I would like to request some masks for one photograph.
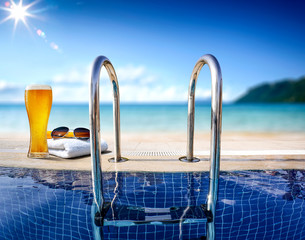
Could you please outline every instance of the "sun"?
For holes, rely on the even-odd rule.
[[[26,17],[33,17],[33,15],[28,12],[28,10],[31,6],[35,4],[35,2],[31,2],[33,3],[27,5],[23,5],[23,1],[21,0],[20,0],[18,4],[17,4],[13,1],[8,2],[10,1],[5,2],[5,8],[2,7],[1,9],[7,11],[9,14],[6,18],[1,21],[0,23],[2,23],[11,19],[15,21],[14,27],[15,29],[19,21],[22,21],[25,25],[27,28]]]
[[[25,17],[30,15],[27,11],[27,10],[29,6],[24,6],[23,7],[22,2],[21,0],[17,6],[13,1],[10,10],[9,8],[10,16],[8,16],[12,19],[15,19],[15,22],[19,23],[17,22],[20,20],[24,22],[25,22]]]

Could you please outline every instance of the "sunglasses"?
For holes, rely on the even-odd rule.
[[[67,127],[57,127],[59,128],[55,128],[51,133],[51,137],[54,139],[63,138],[69,136],[65,136],[69,133],[69,128]],[[78,139],[85,140],[89,139],[90,135],[90,130],[85,128],[77,128],[73,130],[74,137]]]

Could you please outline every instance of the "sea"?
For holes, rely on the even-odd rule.
[[[257,132],[261,133],[290,132],[300,132],[305,133],[305,104],[223,104],[222,125],[223,132]],[[159,132],[186,133],[187,127],[187,103],[171,104],[166,103],[162,104],[127,104],[121,103],[121,131],[128,133],[139,133],[143,134],[151,132]],[[79,127],[89,128],[89,108],[88,104],[62,104],[54,103],[51,110],[48,125],[48,130],[52,130],[57,127],[66,126],[72,129]],[[24,104],[2,104],[0,106],[0,132],[25,133],[29,133],[29,124],[26,109]],[[196,103],[195,112],[195,131],[206,132],[210,132],[211,122],[211,108],[209,104],[203,103]],[[108,103],[100,103],[101,121],[101,132],[109,133],[113,131],[113,121],[112,104]]]

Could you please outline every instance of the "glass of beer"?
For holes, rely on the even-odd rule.
[[[25,90],[25,104],[28,116],[30,128],[30,144],[28,154],[27,156],[30,158],[48,158],[49,156],[48,148],[47,143],[47,128],[49,116],[52,104],[52,88],[47,85],[28,85]]]

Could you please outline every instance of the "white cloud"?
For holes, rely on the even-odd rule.
[[[67,72],[62,74],[58,74],[53,77],[51,81],[56,84],[66,84],[73,83],[71,84],[80,83],[88,83],[88,82],[90,78],[90,73],[91,67],[89,66],[85,67],[87,68],[79,69],[71,69],[71,70]]]
[[[185,101],[186,97],[183,90],[181,90],[175,86],[165,87],[161,85],[147,86],[141,85],[143,86],[133,85],[125,85],[127,86],[123,86],[120,88],[121,96],[121,100],[127,102],[152,102]],[[185,95],[185,96],[184,98],[183,95]]]
[[[0,102],[20,102],[24,101],[24,92],[25,86],[16,84],[17,83],[12,83],[4,80],[0,80]]]
[[[142,84],[150,84],[156,80],[156,76],[148,74],[146,68],[143,66],[134,66],[130,64],[125,66],[117,68],[116,73],[118,78],[119,84],[127,84],[136,82]],[[68,84],[70,83],[75,84],[88,83],[90,79],[91,75],[91,67],[89,64],[86,68],[72,69],[64,73],[54,75],[52,79],[52,83]],[[102,82],[108,80],[108,74],[105,68],[103,67],[100,74]]]
[[[195,92],[197,98],[202,99],[206,99],[211,98],[211,90],[209,89],[197,88],[196,90],[196,94]]]
[[[70,103],[88,102],[89,98],[89,87],[87,86],[74,86],[54,85],[53,87],[52,85],[53,102],[72,102]]]
[[[0,92],[6,92],[12,90],[14,90],[19,86],[14,83],[10,83],[6,81],[2,80],[0,80]]]
[[[121,102],[186,102],[188,97],[188,90],[186,86],[174,85],[169,85],[162,79],[155,75],[149,73],[144,66],[140,66],[126,65],[128,66],[118,67],[117,73],[119,82]],[[54,76],[49,83],[52,87],[53,91],[53,102],[88,102],[89,98],[89,83],[91,72],[91,65],[81,69],[72,69],[64,73],[54,75]],[[25,86],[1,80],[0,83],[0,101],[24,101],[24,92]],[[105,68],[102,68],[101,74],[100,91],[100,100],[103,102],[112,102],[113,98],[111,85]],[[197,86],[196,91],[196,99],[201,100],[199,99],[209,100],[211,96],[211,89]],[[237,94],[232,94],[230,87],[223,90],[223,101],[232,101]]]
[[[187,92],[183,90],[179,89],[175,86],[171,86],[167,88],[160,85],[152,86],[141,86],[133,84],[131,85],[124,85],[120,86],[120,98],[121,102],[135,102],[139,103],[150,102],[165,102],[186,101],[187,97]],[[63,102],[88,102],[89,98],[89,86],[77,87],[72,87],[58,86],[53,88],[53,100]],[[110,83],[100,86],[100,102],[112,102],[113,96],[111,87]]]
[[[160,86],[156,86],[154,85],[157,80],[156,76],[149,74],[144,66],[135,66],[130,64],[122,67],[118,67],[116,71],[118,78],[120,90],[121,101],[135,102],[144,101],[158,101],[159,94],[162,90]],[[51,83],[53,90],[53,97],[54,101],[65,102],[87,102],[89,98],[89,82],[91,74],[91,66],[87,66],[86,68],[80,69],[72,69],[65,73],[57,74],[52,78]],[[100,100],[109,102],[112,101],[112,90],[106,69],[103,67],[101,71],[100,90]],[[173,90],[166,89],[162,99],[169,99],[166,95],[170,96],[174,94],[168,93],[168,91],[173,92]],[[156,92],[155,100],[151,98],[154,96],[154,92]],[[144,100],[146,96],[147,100]]]
[[[136,67],[132,65],[126,65],[128,66],[120,67],[117,70],[117,76],[119,80],[119,83],[123,83],[128,82],[128,83],[138,81],[144,78],[147,78],[147,72],[144,66],[138,66]]]
[[[223,93],[223,101],[226,102],[231,102],[235,101],[238,97],[240,97],[243,92],[244,91],[237,91],[231,87],[229,86],[228,86],[224,88]]]
[[[223,102],[231,102],[235,100],[238,95],[235,91],[234,93],[230,87],[224,87],[222,93],[222,98]],[[196,99],[202,99],[207,100],[211,99],[211,89],[201,88],[196,88]]]
[[[146,85],[147,84],[151,84],[156,81],[156,77],[152,75],[147,76],[142,78],[141,77],[140,84]]]

